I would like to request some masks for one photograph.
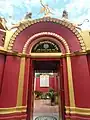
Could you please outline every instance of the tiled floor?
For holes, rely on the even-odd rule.
[[[33,113],[34,119],[38,116],[53,116],[57,118],[57,120],[60,120],[58,119],[59,117],[59,110],[58,105],[52,106],[50,104],[50,100],[35,100],[34,105],[34,112]]]

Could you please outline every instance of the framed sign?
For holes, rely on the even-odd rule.
[[[49,75],[40,75],[40,87],[49,87]]]
[[[35,45],[32,50],[32,54],[33,52],[36,53],[43,53],[41,52],[46,53],[50,53],[55,52],[53,53],[61,52],[60,48],[53,42],[46,40],[44,40],[40,42]]]

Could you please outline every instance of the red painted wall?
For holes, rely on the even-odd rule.
[[[29,67],[29,74],[28,87],[28,93],[27,98],[28,96],[27,101],[27,107],[28,105],[27,110],[27,120],[30,120],[30,116],[32,116],[32,113],[33,109],[32,111],[33,105],[34,94],[32,94],[34,85],[34,73],[32,61],[30,58]]]
[[[64,95],[65,99],[64,97],[65,101],[65,106],[69,106],[70,105],[69,102],[69,93],[68,82],[68,78],[67,69],[66,58],[63,58],[62,61],[63,70],[63,74],[64,86],[64,93],[65,97]]]
[[[0,95],[1,93],[2,88],[1,90],[2,87],[3,77],[4,68],[5,60],[5,56],[4,55],[0,55]]]
[[[7,56],[5,66],[3,79],[2,90],[0,98],[0,107],[3,108],[14,107],[16,106],[17,96],[18,81],[19,75],[20,63],[20,59],[19,57],[11,56]]]
[[[0,120],[24,120],[22,119],[26,120],[27,115],[23,112],[24,113],[16,113],[4,114],[0,114]]]
[[[73,80],[74,85],[75,99],[76,106],[79,107],[84,108],[82,107],[89,108],[90,108],[90,76],[88,68],[87,57],[85,56],[75,56],[77,57],[72,57],[71,61],[72,65]]]
[[[90,54],[87,55],[87,59],[89,71],[90,74]]]
[[[56,92],[57,90],[57,85],[58,87],[57,83],[57,79],[54,77],[50,77],[49,80],[49,86],[51,87],[40,87],[40,77],[37,77],[36,80],[36,91],[47,92],[48,92],[49,88],[53,88]]]

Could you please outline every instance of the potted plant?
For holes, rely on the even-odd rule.
[[[55,92],[53,88],[49,88],[49,90],[47,94],[49,97],[51,101],[51,105],[55,105]]]
[[[40,99],[42,95],[42,92],[38,91],[34,91],[35,95],[35,99]]]

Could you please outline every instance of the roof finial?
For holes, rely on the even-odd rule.
[[[64,9],[62,16],[62,18],[67,19],[68,19],[68,12],[65,10]]]
[[[25,19],[31,19],[32,17],[32,13],[31,12],[27,12],[24,18]]]
[[[44,13],[44,17],[49,17],[51,15],[49,14],[53,14],[52,13],[47,3],[45,6],[42,1],[43,0],[40,0],[40,2],[42,6],[41,11],[40,9],[40,13]]]

